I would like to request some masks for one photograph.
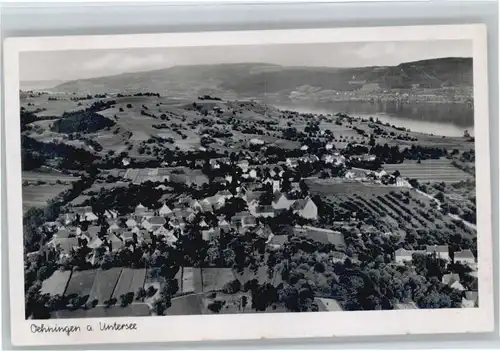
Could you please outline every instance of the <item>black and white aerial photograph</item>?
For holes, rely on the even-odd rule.
[[[374,310],[471,309],[478,308],[478,270],[473,62],[473,46],[470,40],[355,42],[104,49],[57,51],[26,51],[19,54],[25,320],[90,318],[312,312],[341,312]]]

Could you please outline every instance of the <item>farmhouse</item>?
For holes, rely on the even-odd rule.
[[[318,209],[315,203],[308,197],[304,199],[300,199],[294,202],[291,208],[293,212],[304,218],[309,219],[317,219]]]
[[[137,222],[134,219],[130,218],[125,222],[125,223],[128,228],[131,228],[137,226]]]
[[[65,257],[70,256],[74,249],[75,249],[79,247],[79,243],[78,238],[74,237],[70,237],[72,238],[55,238],[51,240],[48,244],[59,250],[60,250],[60,255],[61,257]]]
[[[449,250],[447,245],[435,245],[431,246],[429,245],[427,246],[426,247],[426,251],[428,255],[435,255],[437,259],[438,258],[448,261],[450,260],[449,254]]]
[[[454,262],[456,263],[461,262],[459,263],[471,265],[475,264],[475,258],[471,250],[463,250],[454,253]]]
[[[268,205],[266,206],[257,206],[255,207],[255,211],[256,212],[252,213],[255,217],[261,217],[265,218],[274,217],[274,209],[272,206]]]
[[[289,199],[287,194],[279,192],[275,192],[274,194],[274,198],[272,202],[272,206],[275,210],[279,210],[283,209],[286,210],[290,209],[290,208],[295,201],[296,200],[291,200]]]
[[[409,250],[403,249],[405,248],[401,248],[395,251],[395,262],[401,264],[405,262],[412,262],[413,256],[415,254],[426,254],[426,251]]]
[[[141,216],[142,216],[148,213],[149,211],[150,210],[141,204],[139,204],[135,209],[135,214]]]
[[[167,216],[173,213],[173,211],[165,204],[163,204],[159,211],[159,215],[163,216]]]

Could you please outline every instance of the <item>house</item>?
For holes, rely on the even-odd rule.
[[[405,248],[401,248],[395,251],[395,262],[401,264],[405,262],[411,262],[414,254],[426,254],[426,251],[409,250],[403,249]]]
[[[141,241],[145,242],[147,244],[151,244],[152,242],[152,234],[149,232],[145,230],[142,230],[139,234],[138,236],[140,237]]]
[[[116,222],[112,222],[108,228],[108,233],[110,233],[116,230],[120,229],[120,227]]]
[[[249,173],[250,178],[254,178],[253,179],[257,178],[257,171],[255,169],[251,169]]]
[[[139,204],[135,209],[135,214],[141,216],[150,211],[149,210],[149,209],[144,206],[140,203]]]
[[[348,257],[347,255],[341,252],[336,251],[332,251],[330,254],[330,261],[333,263],[344,263],[345,261]]]
[[[201,204],[198,200],[195,199],[191,201],[189,205],[190,208],[195,211],[202,211],[203,209],[202,205]]]
[[[216,228],[211,228],[207,230],[203,230],[201,233],[202,235],[202,239],[205,241],[210,241],[219,237],[220,235],[220,229]]]
[[[124,231],[121,236],[122,240],[126,243],[133,241],[134,235],[135,234],[131,231]]]
[[[272,231],[268,225],[263,225],[261,224],[255,232],[256,235],[263,238],[268,239],[269,239],[269,237],[273,235]]]
[[[118,217],[118,213],[116,211],[112,210],[107,210],[104,212],[104,216],[109,219],[116,219]]]
[[[288,167],[292,167],[293,168],[298,166],[298,158],[287,158],[286,160],[286,164]]]
[[[325,147],[326,150],[331,150],[335,148],[333,147],[335,147],[333,143],[330,142],[326,144]]]
[[[89,239],[89,241],[98,235],[101,229],[101,227],[99,226],[91,225],[90,224],[85,232],[85,236]]]
[[[201,206],[202,210],[202,212],[213,212],[213,207],[209,200],[205,199],[199,202]]]
[[[218,228],[225,231],[229,231],[230,229],[230,225],[224,217],[220,217],[218,221]]]
[[[61,227],[53,236],[53,237],[61,239],[65,238],[69,238],[71,235],[70,230],[69,230],[65,227]]]
[[[308,156],[301,157],[300,160],[305,163],[312,163],[316,162],[320,160],[318,156],[314,155],[306,155]]]
[[[247,202],[247,204],[251,203],[255,201],[258,203],[259,200],[262,195],[262,194],[266,193],[263,191],[248,191],[243,195],[243,199]]]
[[[248,170],[249,165],[249,161],[247,160],[241,160],[243,161],[239,161],[237,165],[242,171],[246,173]]]
[[[337,312],[343,311],[342,307],[340,305],[337,300],[328,298],[314,298],[314,300],[318,306],[318,310],[320,311]]]
[[[208,228],[209,226],[203,218],[202,218],[199,223],[198,222],[199,227],[204,228]]]
[[[436,258],[439,258],[448,261],[450,260],[449,254],[449,250],[448,245],[428,245],[427,244],[426,249],[427,254],[431,255],[435,255]]]
[[[132,228],[136,226],[137,226],[137,224],[136,220],[135,220],[131,218],[129,218],[125,223],[128,228]]]
[[[242,228],[246,228],[255,226],[256,224],[256,218],[250,215],[248,216],[246,216],[241,219],[241,224]]]
[[[466,250],[459,251],[454,253],[454,262],[457,263],[459,262],[465,265],[465,264],[470,265],[474,265],[476,262],[475,258],[471,250],[468,249]]]
[[[460,281],[460,276],[457,274],[451,273],[449,274],[444,274],[442,277],[442,283],[449,286],[453,284],[454,282],[459,281]]]
[[[275,213],[274,214],[274,209],[271,205],[267,205],[265,206],[256,206],[253,214],[256,217],[260,217],[267,218],[274,217]]]
[[[252,145],[260,146],[265,144],[266,143],[262,140],[257,138],[253,138],[248,142]]]
[[[316,219],[318,214],[318,209],[315,203],[308,197],[304,199],[300,199],[294,202],[291,208],[293,212],[297,214],[303,218],[310,219]]]
[[[304,146],[301,146],[300,150],[302,151],[306,151],[310,148],[306,145],[302,145]]]
[[[470,308],[477,307],[478,303],[478,292],[476,291],[466,291],[464,295],[465,295],[462,299],[462,307]]]
[[[96,236],[97,237],[92,238],[88,244],[87,245],[88,247],[92,249],[96,249],[102,246],[103,242],[100,238]]]
[[[66,213],[62,215],[61,215],[59,219],[63,225],[68,225],[72,223],[76,220],[76,213]]]
[[[396,303],[393,308],[396,310],[413,309],[418,309],[418,306],[413,302],[409,302],[411,303]]]
[[[143,228],[149,231],[154,231],[165,224],[166,222],[165,217],[155,216],[144,220],[141,224]]]
[[[295,201],[296,200],[290,200],[286,194],[284,193],[279,192],[275,192],[274,194],[274,198],[272,202],[272,207],[276,210],[286,210],[290,209],[290,208]]]
[[[288,236],[286,235],[275,235],[271,233],[268,238],[266,242],[266,243],[271,249],[276,250],[280,248],[284,245],[289,242]]]
[[[232,197],[233,197],[233,195],[230,191],[226,190],[221,190],[215,194],[220,200],[218,201],[224,201]]]
[[[459,291],[462,291],[466,290],[464,286],[458,281],[455,281],[454,283],[450,285],[451,288]]]
[[[159,215],[162,216],[167,216],[173,213],[173,211],[164,203],[160,209],[159,211]]]
[[[161,227],[157,227],[153,232],[152,230],[153,234],[157,237],[162,236],[167,236],[169,235],[171,231],[162,226],[159,226]]]
[[[61,257],[65,257],[70,256],[73,251],[74,250],[79,247],[79,243],[78,238],[74,237],[70,237],[72,238],[54,238],[49,242],[49,246],[50,245],[59,250],[60,250],[60,255]]]
[[[109,251],[117,251],[121,249],[124,245],[124,244],[123,240],[116,235],[114,234],[109,234],[107,237],[107,242]]]

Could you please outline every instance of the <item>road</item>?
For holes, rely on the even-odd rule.
[[[477,227],[476,225],[465,220],[456,215],[449,213],[447,213],[448,216],[455,220],[461,221],[464,225],[472,229],[477,231]],[[441,210],[441,205],[442,205],[441,201],[440,201],[433,196],[422,191],[414,188],[416,192],[432,200],[438,205],[438,209]]]

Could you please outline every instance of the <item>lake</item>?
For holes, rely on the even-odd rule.
[[[474,112],[472,107],[464,104],[454,103],[429,103],[407,104],[388,102],[380,103],[376,103],[353,101],[342,102],[314,103],[293,102],[281,103],[267,102],[280,109],[294,110],[303,113],[328,114],[334,114],[338,112],[342,112],[353,117],[362,117],[366,118],[371,117],[377,118],[384,123],[389,123],[398,127],[403,127],[415,132],[419,132],[438,135],[450,136],[463,136],[464,130],[468,130],[471,135],[474,135]]]

